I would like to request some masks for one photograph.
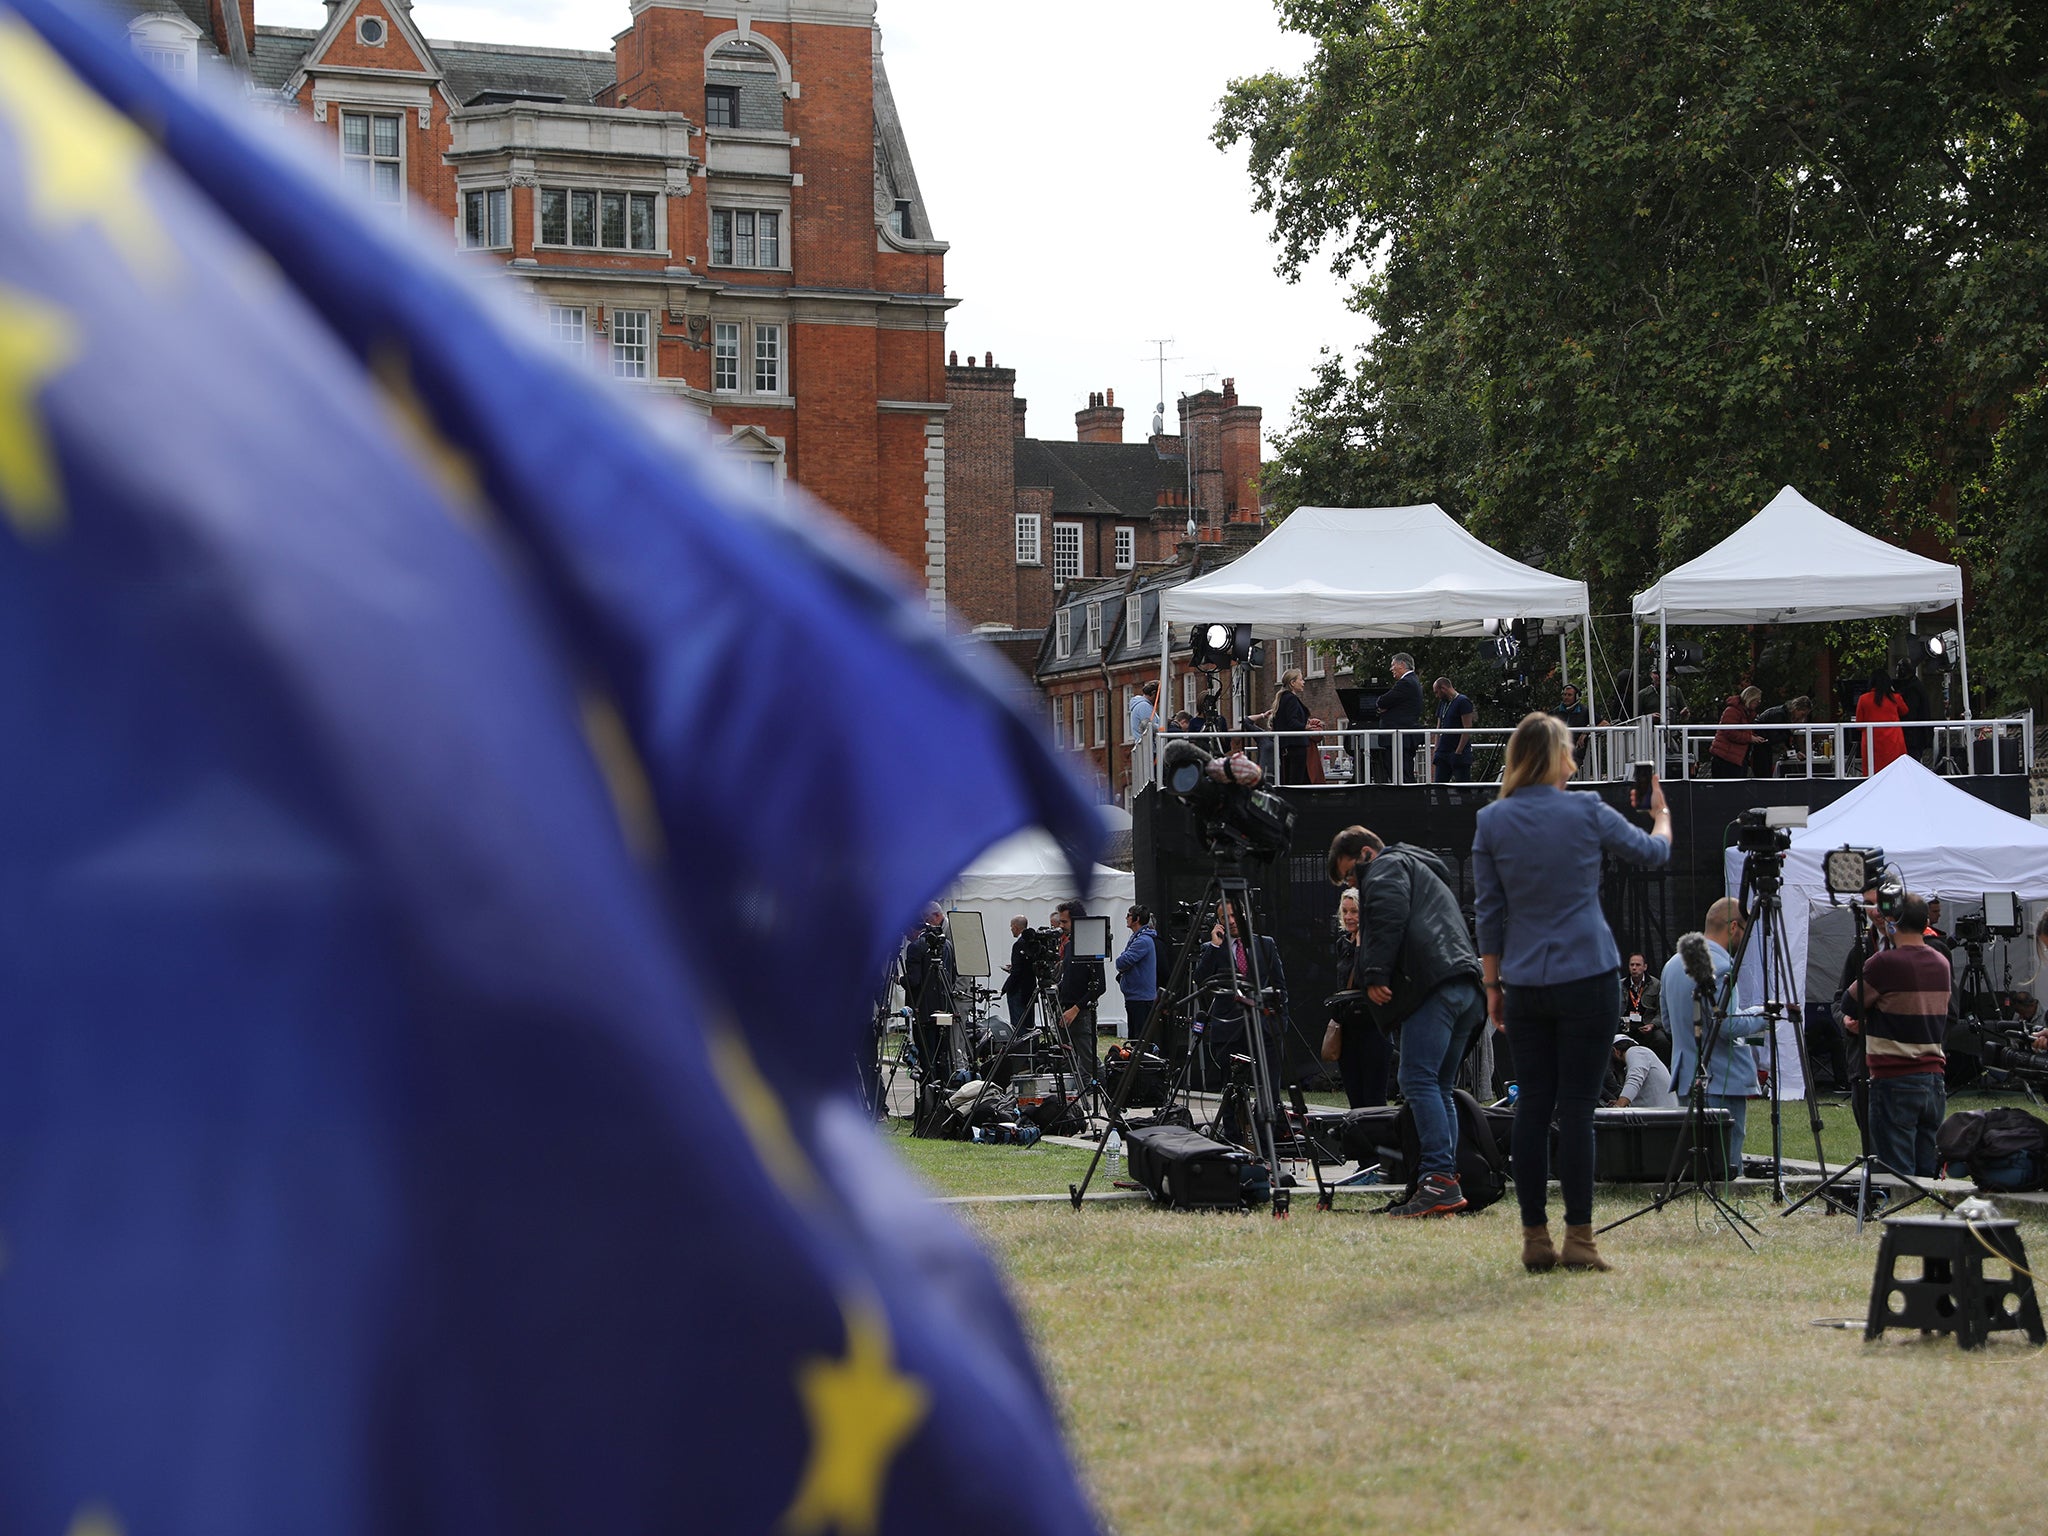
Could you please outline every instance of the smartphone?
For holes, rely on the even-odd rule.
[[[1637,808],[1646,811],[1650,808],[1655,776],[1655,765],[1647,761],[1640,761],[1633,764],[1634,778],[1634,802]]]

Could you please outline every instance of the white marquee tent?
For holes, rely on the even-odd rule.
[[[1669,625],[1760,624],[1823,622],[1920,614],[1955,607],[1960,642],[1962,581],[1959,567],[1931,560],[1864,533],[1833,517],[1787,485],[1749,521],[1709,551],[1666,575],[1633,601],[1638,671],[1642,628],[1654,620],[1659,629],[1659,657],[1667,655]],[[1966,718],[1970,718],[1966,646],[1958,644]]]
[[[1029,830],[998,843],[962,873],[943,904],[950,910],[972,910],[981,914],[995,972],[990,985],[999,989],[1010,949],[1009,919],[1024,915],[1034,927],[1046,927],[1057,903],[1077,897],[1070,864],[1056,841],[1042,830]],[[1109,916],[1113,951],[1121,948],[1127,933],[1123,915],[1136,898],[1134,875],[1098,863],[1086,898],[1091,912]],[[1118,1035],[1125,1032],[1126,1011],[1112,969],[1107,990],[1098,1008],[1098,1023],[1113,1024]]]
[[[1902,758],[1831,805],[1812,815],[1806,828],[1794,831],[1785,864],[1783,899],[1785,953],[1793,983],[1802,1001],[1806,983],[1809,924],[1830,905],[1821,863],[1828,852],[1846,846],[1882,849],[1915,894],[1941,897],[1953,911],[1976,906],[1985,892],[2015,891],[2025,902],[2048,898],[2048,829],[2006,812],[1958,788],[1910,758]],[[1725,876],[1731,896],[1738,888],[1744,856],[1732,847],[1725,855]],[[1745,965],[1745,994],[1750,996],[1757,974],[1754,954]]]
[[[1169,623],[1250,623],[1257,637],[1325,640],[1419,636],[1484,636],[1502,619],[1587,620],[1587,586],[1517,562],[1477,539],[1434,503],[1400,508],[1299,508],[1260,543],[1225,567],[1168,591],[1161,602]]]

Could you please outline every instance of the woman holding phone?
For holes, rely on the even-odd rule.
[[[1505,1030],[1513,1051],[1518,1087],[1513,1134],[1513,1163],[1524,1229],[1523,1262],[1529,1270],[1611,1268],[1598,1252],[1591,1225],[1594,1162],[1593,1117],[1620,1008],[1620,955],[1600,905],[1600,874],[1606,854],[1646,868],[1661,868],[1670,861],[1671,827],[1663,791],[1649,764],[1638,764],[1635,802],[1651,811],[1652,830],[1645,832],[1596,795],[1565,789],[1576,768],[1569,729],[1555,715],[1530,714],[1510,737],[1499,799],[1479,813],[1473,849],[1479,947],[1493,1025]],[[1561,1254],[1551,1239],[1546,1207],[1553,1116],[1567,1236]]]

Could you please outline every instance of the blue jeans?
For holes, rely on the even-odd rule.
[[[1457,1170],[1458,1121],[1452,1089],[1457,1071],[1485,1019],[1485,996],[1478,983],[1462,977],[1438,986],[1402,1023],[1398,1081],[1414,1120],[1419,1150],[1419,1174],[1455,1177]]]
[[[1931,1179],[1939,1169],[1935,1140],[1945,1112],[1945,1077],[1940,1073],[1870,1080],[1869,1089],[1869,1134],[1872,1153],[1896,1173]]]
[[[1705,1097],[1707,1108],[1728,1110],[1731,1118],[1727,1133],[1725,1156],[1726,1178],[1731,1180],[1741,1175],[1746,1132],[1747,1097],[1717,1095],[1709,1093]]]
[[[1524,1226],[1546,1224],[1552,1118],[1557,1124],[1558,1170],[1567,1226],[1591,1224],[1594,1166],[1594,1115],[1620,1014],[1621,983],[1616,971],[1551,985],[1506,987],[1505,997],[1506,1028],[1513,1054],[1518,1086],[1512,1141],[1513,1175]]]

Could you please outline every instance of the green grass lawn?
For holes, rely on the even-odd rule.
[[[1111,1527],[1122,1536],[1384,1532],[1894,1532],[1939,1524],[1963,1532],[2039,1532],[2048,1522],[2048,1467],[2037,1433],[2048,1407],[2048,1358],[2012,1342],[1966,1357],[1949,1340],[1891,1334],[1874,1346],[1813,1321],[1864,1314],[1878,1239],[1842,1217],[1803,1213],[1786,1220],[1764,1199],[1742,1205],[1763,1232],[1756,1256],[1686,1203],[1635,1222],[1605,1240],[1615,1274],[1527,1276],[1518,1265],[1519,1221],[1511,1201],[1469,1218],[1416,1224],[1367,1215],[1360,1200],[1323,1215],[1301,1200],[1290,1218],[1169,1213],[1143,1203],[988,1205],[959,1208],[1004,1269],[1037,1341],[1079,1460]],[[925,1180],[944,1192],[1058,1192],[1079,1175],[1087,1156],[1064,1148],[991,1148],[893,1139]],[[1597,1219],[1626,1214],[1647,1191],[1604,1192]],[[2048,1254],[2048,1223],[2021,1211],[2032,1253]],[[1832,1138],[1854,1128],[1845,1105],[1826,1114]]]

